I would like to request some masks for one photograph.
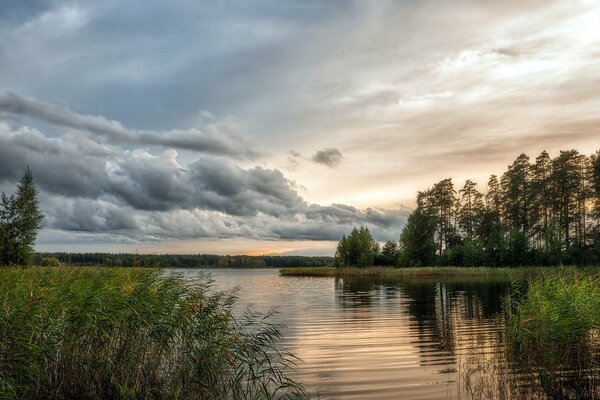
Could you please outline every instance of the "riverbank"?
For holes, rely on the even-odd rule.
[[[557,272],[574,269],[571,267],[529,267],[507,268],[477,267],[415,267],[409,268],[375,267],[362,268],[346,267],[339,268],[331,267],[311,267],[309,268],[286,268],[280,269],[280,275],[285,276],[325,277],[362,276],[369,276],[387,278],[428,277],[453,277],[458,276],[473,277],[482,276],[505,277],[509,278],[518,277],[529,275],[535,275],[547,272]],[[600,273],[600,268],[582,268],[581,271],[593,273]]]
[[[231,399],[278,398],[287,395],[291,398],[305,398],[302,388],[287,376],[294,363],[294,356],[278,350],[277,345],[281,337],[278,325],[273,325],[266,317],[249,313],[237,318],[233,310],[237,300],[233,293],[215,293],[206,279],[191,280],[153,270],[134,268],[29,267],[25,268],[0,268],[0,399],[89,398],[208,398]]]

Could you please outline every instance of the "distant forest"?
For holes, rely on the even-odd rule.
[[[532,161],[526,154],[521,154],[499,178],[495,175],[490,176],[485,193],[479,191],[475,182],[468,180],[457,191],[451,179],[445,179],[418,193],[416,210],[411,214],[400,238],[398,261],[400,265],[454,265],[463,266],[486,265],[493,266],[574,264],[583,265],[600,263],[600,152],[588,157],[574,150],[560,152],[554,159],[545,151]]]
[[[316,256],[228,256],[204,254],[192,255],[144,255],[125,253],[121,254],[101,253],[86,253],[46,252],[44,253],[36,253],[34,262],[37,266],[44,264],[44,260],[56,259],[63,264],[82,266],[146,267],[189,268],[256,268],[317,267],[330,265],[334,262],[332,257]]]

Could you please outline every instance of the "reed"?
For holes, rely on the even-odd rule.
[[[572,270],[558,274],[546,274],[531,281],[525,289],[516,288],[507,303],[506,312],[506,338],[508,359],[526,373],[535,377],[535,385],[551,398],[600,398],[600,277]]]
[[[295,365],[295,358],[290,354],[279,350],[280,327],[269,322],[269,315],[257,315],[248,311],[238,318],[233,311],[236,298],[234,293],[212,293],[208,279],[191,280],[150,270],[106,268],[35,268],[0,268],[0,398],[56,399],[61,398],[93,399],[108,398],[135,399],[150,398],[239,399],[306,398],[302,386],[287,376]]]
[[[280,269],[280,274],[284,276],[327,277],[360,276],[370,276],[386,278],[422,277],[487,276],[514,278],[530,274],[539,274],[548,269],[547,267],[494,268],[490,267],[418,267],[404,268],[382,267],[371,267],[365,268],[343,267],[338,268],[332,267],[311,267],[307,268],[288,268]],[[552,270],[558,269],[556,268],[549,268]]]
[[[582,270],[567,268],[557,272],[547,273],[514,282],[511,294],[506,300],[504,312],[498,316],[499,334],[497,341],[498,352],[483,351],[491,344],[482,342],[480,351],[459,366],[459,392],[472,399],[588,399],[600,398],[600,277],[597,269]]]

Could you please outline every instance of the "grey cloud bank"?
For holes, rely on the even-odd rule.
[[[31,166],[43,196],[42,206],[47,215],[46,224],[49,229],[115,236],[121,240],[136,242],[187,239],[240,237],[259,240],[335,240],[356,223],[371,226],[377,237],[384,239],[394,236],[404,220],[405,213],[394,211],[369,209],[364,211],[345,205],[322,206],[306,202],[297,192],[294,184],[278,170],[261,167],[241,168],[231,158],[205,154],[184,165],[179,164],[177,152],[172,149],[156,153],[141,148],[125,149],[114,144],[120,141],[132,143],[120,137],[109,143],[94,140],[96,136],[67,133],[59,137],[47,137],[36,129],[24,126],[15,127],[4,121],[0,126],[0,181],[14,184],[26,164]],[[78,131],[86,132],[85,126],[77,126]],[[6,111],[14,111],[7,107],[2,107]]]

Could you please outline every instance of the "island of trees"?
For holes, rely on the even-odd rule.
[[[435,265],[472,266],[560,265],[564,264],[581,265],[600,263],[600,152],[587,157],[575,150],[568,150],[553,158],[545,151],[532,161],[526,154],[520,154],[500,177],[493,175],[489,178],[485,192],[479,191],[475,182],[467,180],[462,187],[456,188],[451,178],[441,180],[426,190],[418,192],[416,209],[410,214],[398,242],[389,241],[380,249],[365,226],[354,230],[350,235],[343,237],[338,246],[335,259],[338,265],[362,267],[372,265],[425,266]]]

